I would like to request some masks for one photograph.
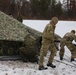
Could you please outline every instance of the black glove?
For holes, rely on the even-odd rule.
[[[60,42],[60,40],[54,40],[54,42]]]

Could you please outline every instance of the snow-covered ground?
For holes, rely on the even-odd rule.
[[[42,71],[38,70],[38,66],[40,66],[36,63],[32,63],[28,62],[30,63],[25,63],[21,61],[17,60],[18,61],[0,61],[0,75],[76,75],[76,60],[75,62],[71,62],[71,63],[67,61],[70,61],[70,57],[71,55],[69,50],[65,47],[65,53],[64,58],[66,58],[62,61],[59,60],[59,51],[57,51],[57,53],[54,59],[54,62],[53,62],[56,66],[56,68],[54,69],[50,67],[49,66],[47,70],[40,70]],[[59,21],[56,28],[55,33],[61,36],[62,38],[63,36],[66,32],[73,30],[71,29],[75,29],[76,31],[76,22],[74,21]],[[49,20],[25,20],[24,19],[23,24],[27,24],[26,25],[31,27],[37,30],[42,32],[47,23],[49,23]],[[44,65],[46,66],[48,60],[49,54],[49,52],[46,57],[44,59]],[[57,60],[61,61],[59,62],[55,60]],[[62,63],[63,62],[65,63]]]

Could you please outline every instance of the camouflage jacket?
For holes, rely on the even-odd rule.
[[[53,23],[48,23],[50,24],[47,24],[43,32],[42,37],[43,38],[53,41],[54,41],[54,35],[55,25],[51,24]]]
[[[66,33],[62,39],[62,41],[66,41],[71,42],[74,40],[76,41],[76,35],[73,33],[70,32]]]

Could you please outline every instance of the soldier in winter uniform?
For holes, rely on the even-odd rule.
[[[52,64],[54,56],[55,56],[56,52],[56,48],[54,42],[54,37],[55,39],[54,35],[55,27],[58,21],[58,18],[57,17],[53,17],[49,24],[47,24],[42,34],[42,44],[40,52],[40,56],[39,65],[39,70],[43,70],[48,69],[43,66],[43,61],[44,57],[49,49],[51,52],[47,66],[49,66],[53,68],[57,67],[56,66]]]
[[[64,51],[64,46],[65,46],[70,50],[71,54],[71,61],[74,61],[74,59],[76,56],[76,47],[72,42],[74,39],[76,42],[76,39],[75,30],[72,30],[72,31],[65,34],[60,43],[60,47],[61,47],[59,54],[60,56],[60,60],[63,60],[64,53],[65,49]]]

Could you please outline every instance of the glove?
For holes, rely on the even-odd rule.
[[[60,40],[54,40],[54,42],[60,42]]]

